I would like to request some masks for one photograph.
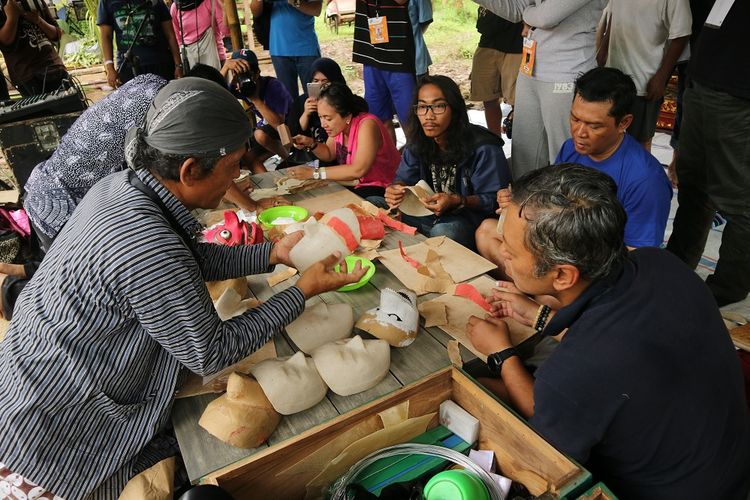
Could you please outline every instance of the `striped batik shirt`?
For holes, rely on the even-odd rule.
[[[6,338],[0,344],[0,381],[0,460],[15,472],[64,498],[115,498],[127,479],[159,458],[152,443],[168,421],[174,396],[186,368],[200,375],[210,374],[240,360],[262,345],[304,310],[304,295],[294,286],[242,315],[222,323],[215,311],[204,283],[269,271],[270,244],[234,247],[204,244],[196,246],[202,258],[202,267],[153,201],[128,183],[127,172],[118,172],[103,179],[89,191],[50,249],[41,266],[19,298]],[[145,170],[137,175],[160,196],[177,221],[192,235],[198,228],[195,218],[166,188]]]
[[[415,73],[415,45],[406,2],[403,6],[393,0],[356,0],[356,13],[352,61],[381,69],[390,71]],[[368,18],[385,17],[387,21],[387,25],[389,41],[387,43],[371,44]]]

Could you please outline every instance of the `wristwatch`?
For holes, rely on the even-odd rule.
[[[319,167],[314,167],[313,170],[313,178],[314,180],[318,180],[321,178],[320,169]]]
[[[502,366],[505,361],[510,358],[518,355],[518,354],[514,347],[510,347],[498,352],[491,354],[487,358],[487,365],[491,373],[496,376],[500,376],[501,374]]]

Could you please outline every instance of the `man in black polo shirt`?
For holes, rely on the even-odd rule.
[[[476,348],[488,355],[488,366],[496,372],[505,395],[543,436],[565,453],[582,463],[622,498],[699,499],[711,498],[745,500],[750,488],[750,424],[738,359],[708,288],[690,269],[666,251],[648,247],[627,252],[623,243],[626,214],[617,199],[615,182],[605,174],[579,165],[565,164],[532,171],[514,183],[511,203],[504,224],[506,269],[520,290],[531,295],[553,295],[563,306],[555,313],[518,293],[498,292],[500,315],[507,314],[562,340],[558,347],[532,378],[510,345],[507,325],[499,318],[471,318],[466,329]]]

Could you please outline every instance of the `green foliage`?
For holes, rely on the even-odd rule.
[[[77,37],[80,44],[78,50],[73,53],[66,54],[64,62],[68,67],[85,67],[97,64],[101,62],[100,48],[100,33],[95,20],[98,2],[98,0],[83,0],[86,7],[86,18],[82,21],[76,22],[76,27],[84,35]],[[72,14],[73,9],[71,4],[65,1],[54,4],[58,8],[67,7],[69,19]],[[65,29],[69,34],[73,34],[70,29]]]

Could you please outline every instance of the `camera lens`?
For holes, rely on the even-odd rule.
[[[249,76],[242,75],[237,78],[241,94],[247,97],[252,97],[255,93],[257,85],[255,81]]]

